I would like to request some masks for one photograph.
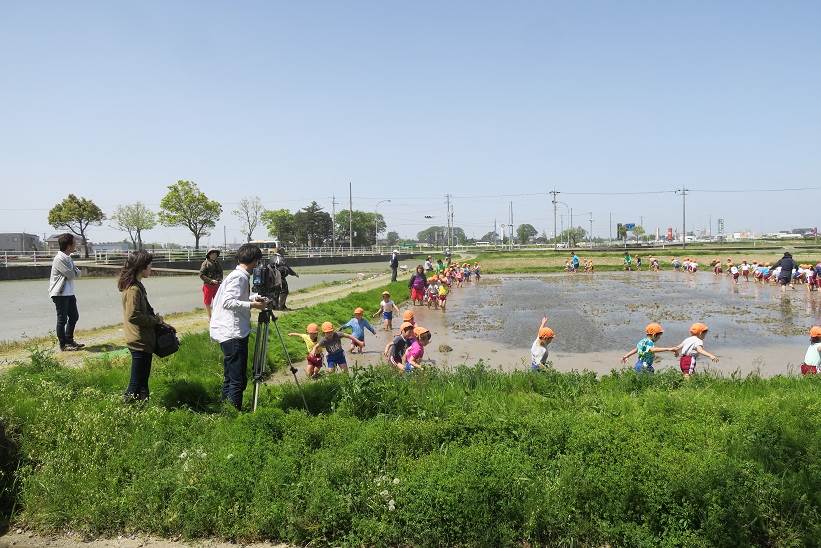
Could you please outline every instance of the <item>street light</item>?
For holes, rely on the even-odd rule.
[[[385,200],[381,200],[376,202],[374,209],[375,235],[374,247],[376,247],[378,242],[378,215],[377,210],[378,206],[382,203],[389,203],[391,202],[390,198]]]

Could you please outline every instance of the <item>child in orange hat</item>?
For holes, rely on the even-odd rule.
[[[659,323],[652,322],[646,326],[645,331],[646,336],[637,343],[636,347],[622,357],[622,363],[626,363],[630,357],[637,354],[638,358],[634,368],[637,373],[645,371],[652,373],[655,371],[653,365],[655,357],[655,353],[664,352],[676,352],[676,347],[656,347],[655,343],[660,339],[663,334],[663,328]]]
[[[429,281],[430,282],[427,288],[425,298],[429,309],[432,305],[438,311],[439,305],[438,293],[439,285],[439,276],[434,274]]]
[[[358,350],[359,353],[363,353],[365,344],[365,328],[375,335],[375,331],[371,324],[363,317],[364,311],[361,307],[357,307],[354,311],[354,317],[345,324],[339,327],[340,332],[346,328],[351,328],[351,334],[363,344],[360,346],[355,344],[352,339],[350,350],[352,353]]]
[[[692,325],[689,330],[691,335],[674,349],[680,356],[680,368],[686,379],[695,372],[696,366],[696,358],[699,354],[708,357],[715,363],[719,361],[718,357],[703,348],[704,340],[709,329],[707,325],[699,322]]]
[[[803,376],[810,375],[816,375],[821,364],[821,326],[811,326],[809,334],[811,343],[805,354],[804,360],[801,366],[801,373]]]
[[[549,354],[547,348],[554,338],[555,334],[553,330],[547,326],[548,317],[543,317],[541,324],[537,333],[537,337],[533,343],[531,349],[531,371],[538,371],[545,368],[547,359]]]
[[[338,368],[344,372],[348,373],[348,367],[342,341],[343,337],[349,339],[355,344],[359,346],[364,346],[364,344],[354,337],[343,332],[335,331],[332,322],[326,321],[322,325],[323,338],[316,343],[309,354],[316,356],[323,348],[327,353],[326,360],[328,369],[332,371],[336,372]]]
[[[414,332],[415,326],[409,322],[404,322],[400,327],[400,334],[387,344],[384,351],[385,357],[389,359],[390,363],[395,367],[404,371],[404,363],[403,363],[405,352],[415,339]]]
[[[383,291],[382,296],[382,300],[378,309],[373,315],[374,318],[381,313],[383,321],[384,330],[392,330],[392,321],[394,312],[399,313],[399,309],[391,298],[389,291]]]
[[[323,356],[321,352],[312,355],[311,352],[317,342],[319,329],[317,323],[310,323],[306,329],[306,333],[289,333],[288,335],[302,338],[306,345],[308,353],[307,357],[306,374],[309,378],[317,378],[321,370],[322,366]]]
[[[415,319],[415,315],[414,311],[409,309],[403,312],[402,317],[403,324],[407,322],[408,323],[415,327],[416,324]],[[400,329],[401,331],[401,326]]]
[[[431,332],[426,328],[418,326],[413,329],[415,339],[406,350],[404,356],[404,371],[407,373],[414,371],[413,370],[422,368],[421,360],[424,355],[424,347],[428,345],[431,339]]]

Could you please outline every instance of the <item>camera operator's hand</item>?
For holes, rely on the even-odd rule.
[[[267,303],[265,299],[260,297],[256,297],[258,298],[250,303],[250,308],[253,309],[259,310],[263,310],[267,307]]]

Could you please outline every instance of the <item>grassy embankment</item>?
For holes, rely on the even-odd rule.
[[[144,532],[167,536],[269,539],[318,544],[424,544],[507,545],[519,543],[597,545],[813,545],[821,536],[821,378],[717,379],[699,375],[687,383],[674,372],[653,376],[620,373],[601,378],[582,373],[504,374],[469,367],[450,374],[433,371],[407,378],[382,368],[305,384],[309,413],[305,413],[293,383],[266,387],[260,412],[241,415],[217,402],[222,373],[218,348],[201,335],[189,335],[178,355],[157,362],[151,376],[152,400],[146,405],[123,405],[119,399],[128,377],[126,362],[99,358],[80,369],[63,369],[46,354],[34,352],[30,361],[0,376],[0,508],[19,525],[45,532],[66,529],[97,535]],[[308,321],[347,320],[354,305],[376,306],[379,289],[300,311],[281,319],[283,330],[301,330]],[[402,283],[391,286],[398,299],[406,292]],[[283,365],[273,343],[271,363]],[[301,357],[306,350],[295,341],[293,349]]]
[[[670,270],[673,257],[692,257],[696,259],[702,271],[710,269],[709,263],[719,258],[724,264],[729,256],[738,265],[743,260],[751,261],[774,262],[783,256],[784,251],[791,251],[795,259],[800,263],[815,263],[821,259],[821,249],[796,249],[780,247],[763,248],[750,248],[745,250],[733,249],[712,250],[692,249],[683,250],[679,249],[655,250],[651,249],[631,250],[635,265],[635,256],[641,256],[643,260],[642,270],[649,270],[649,257],[658,257],[662,269]],[[487,252],[481,253],[473,260],[481,263],[483,274],[502,273],[535,273],[564,271],[565,262],[571,254],[567,249],[558,251],[539,251]],[[623,271],[623,251],[589,251],[581,249],[576,251],[581,260],[592,259],[596,271]]]

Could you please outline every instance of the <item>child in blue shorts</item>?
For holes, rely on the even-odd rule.
[[[637,343],[636,347],[622,357],[622,363],[626,363],[629,358],[634,355],[638,354],[638,359],[634,367],[635,371],[639,373],[645,371],[652,373],[655,371],[653,365],[656,352],[677,352],[677,348],[673,347],[656,347],[655,343],[659,340],[663,333],[663,327],[659,324],[654,322],[647,325],[645,330],[646,336]]]
[[[348,373],[348,368],[345,354],[342,342],[343,337],[349,339],[357,346],[362,347],[364,343],[352,336],[342,332],[335,331],[332,322],[325,322],[322,324],[323,338],[316,343],[310,353],[310,356],[315,356],[320,349],[324,349],[326,353],[326,361],[328,369],[336,372],[338,368],[344,372]]]
[[[399,313],[400,311],[394,302],[390,297],[390,292],[384,291],[382,295],[383,300],[380,302],[380,306],[373,316],[374,318],[381,313],[383,321],[384,329],[388,331],[392,331],[392,321],[394,312]]]

